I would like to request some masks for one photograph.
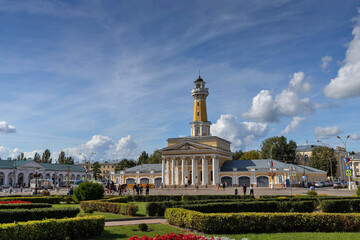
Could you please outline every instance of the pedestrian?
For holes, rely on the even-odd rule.
[[[226,187],[226,186],[224,181],[222,184],[222,185],[224,192]]]
[[[140,195],[144,194],[143,193],[143,185],[141,183],[139,187]]]
[[[140,188],[139,185],[136,185],[136,189],[135,189],[137,194],[138,196],[140,192]]]
[[[235,186],[235,195],[238,195],[238,190]]]
[[[148,195],[149,195],[149,185],[147,182],[145,189],[145,194]]]
[[[133,195],[135,195],[136,187],[136,183],[135,183],[132,188],[133,191]]]
[[[247,187],[245,183],[243,186],[243,191],[244,195],[246,195],[246,191]]]
[[[252,183],[250,186],[250,195],[254,196],[254,188]]]
[[[13,189],[12,185],[9,189],[9,194],[12,194],[13,190]]]
[[[198,183],[195,184],[196,191],[198,191],[199,187]]]
[[[221,189],[220,188],[220,185],[218,183],[217,185],[217,190]]]

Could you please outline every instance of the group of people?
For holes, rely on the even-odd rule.
[[[143,195],[144,188],[142,184],[136,184],[136,182],[133,186],[132,191],[133,189],[133,194],[134,196],[136,192],[137,195]],[[149,195],[149,191],[150,187],[149,184],[146,184],[145,189],[145,195]]]
[[[250,195],[254,196],[254,188],[252,183],[250,186],[250,192],[249,196]],[[247,189],[247,185],[245,184],[242,186],[243,194],[246,195]],[[239,194],[238,193],[238,191],[236,187],[235,189],[235,195]]]

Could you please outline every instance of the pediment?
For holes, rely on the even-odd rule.
[[[217,150],[217,148],[208,145],[187,141],[180,143],[170,146],[166,147],[160,150],[163,152],[179,150],[180,151],[187,151],[206,150]]]
[[[43,170],[45,169],[45,167],[38,163],[34,161],[30,161],[30,162],[25,163],[17,167],[18,169],[35,168],[33,169],[37,168]]]

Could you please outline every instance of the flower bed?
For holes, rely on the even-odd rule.
[[[154,237],[148,237],[144,235],[145,236],[141,237],[135,236],[130,238],[129,240],[210,240],[215,238],[209,238],[201,236],[197,236],[189,234],[190,235],[181,234],[177,235],[173,233],[168,233],[170,234],[162,235],[158,235]]]
[[[31,204],[31,202],[27,201],[15,200],[11,200],[13,201],[0,201],[0,204]]]

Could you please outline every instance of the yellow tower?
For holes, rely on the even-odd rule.
[[[199,78],[194,82],[195,86],[191,93],[194,99],[194,105],[193,122],[190,123],[191,127],[191,136],[210,136],[210,128],[211,122],[207,121],[206,100],[207,96],[209,95],[208,88],[205,88],[205,83],[201,77],[199,75]]]

